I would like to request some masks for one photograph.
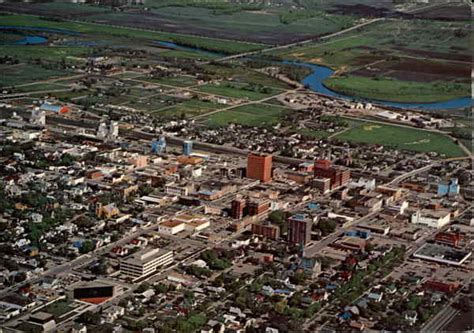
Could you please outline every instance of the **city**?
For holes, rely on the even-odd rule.
[[[472,331],[472,250],[474,238],[472,124],[470,63],[462,46],[471,36],[464,2],[432,4],[388,0],[386,7],[369,4],[342,5],[338,0],[321,6],[294,1],[174,1],[164,4],[153,1],[98,3],[0,3],[0,68],[0,196],[0,332],[222,332],[403,332]],[[399,31],[422,22],[446,37],[450,48],[406,54],[416,46],[408,32],[396,56],[386,55],[386,46],[334,46],[378,34],[377,26]],[[212,23],[196,21],[201,30],[193,31],[193,19],[175,28],[174,23],[208,12],[220,24],[219,17],[230,16],[239,29],[211,33]],[[270,30],[257,34],[238,25],[251,21],[242,15],[278,16],[281,37]],[[147,29],[134,17],[138,13],[158,27]],[[310,35],[297,27],[307,21],[316,26]],[[408,78],[404,61],[409,62],[414,74]],[[379,87],[364,89],[368,77]],[[351,63],[352,52],[359,54],[358,64]],[[123,25],[115,24],[116,17],[123,17]],[[389,83],[402,87],[395,92]],[[58,20],[60,12],[70,15]]]

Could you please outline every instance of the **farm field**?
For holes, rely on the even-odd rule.
[[[43,19],[39,17],[18,15],[1,15],[2,25],[8,26],[29,27],[36,27],[54,29],[61,29],[67,32],[71,32],[96,37],[96,41],[101,41],[110,39],[115,40],[118,38],[126,38],[136,43],[141,40],[148,41],[166,41],[198,48],[206,50],[231,54],[256,50],[263,48],[263,44],[248,43],[233,41],[229,41],[189,35],[183,35],[157,31],[147,31],[130,28],[126,28],[100,24],[84,22],[56,21]],[[175,57],[177,51],[173,50],[169,52],[175,52]]]
[[[247,126],[266,127],[274,125],[278,123],[280,119],[288,109],[282,107],[257,104],[247,105],[238,107],[231,110],[215,113],[209,116],[207,120],[208,125],[213,126],[224,126],[233,123]]]
[[[464,156],[463,150],[450,139],[442,134],[425,131],[412,128],[408,128],[399,126],[385,125],[369,122],[362,122],[360,125],[353,128],[340,134],[335,136],[335,139],[354,142],[372,144],[379,144],[390,148],[414,151],[419,152],[434,152],[447,157],[453,157]]]
[[[321,6],[309,10],[284,8],[254,4],[240,5],[224,3],[189,1],[185,4],[177,2],[152,1],[147,3],[147,11],[141,6],[133,6],[120,11],[111,11],[108,7],[87,5],[82,12],[78,6],[73,3],[69,10],[68,4],[47,4],[35,3],[13,10],[31,14],[64,17],[68,19],[102,23],[109,25],[126,26],[164,31],[171,33],[188,34],[218,38],[246,41],[270,44],[300,40],[335,32],[350,26],[356,21],[358,17],[330,13]],[[11,10],[12,4],[2,4],[0,8]]]
[[[445,82],[425,83],[398,80],[394,79],[373,79],[357,76],[343,76],[326,79],[325,84],[330,89],[349,95],[355,95],[359,97],[400,102],[407,102],[416,101],[421,103],[425,102],[440,101],[464,97],[470,93],[470,85],[466,84]]]
[[[419,20],[395,20],[376,23],[361,30],[323,43],[315,43],[273,53],[281,58],[321,64],[330,67],[336,71],[333,76],[325,81],[326,86],[339,92],[355,96],[403,102],[433,102],[471,95],[471,57],[469,47],[472,36],[469,23],[461,21],[451,22]]]

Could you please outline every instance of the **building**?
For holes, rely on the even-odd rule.
[[[163,234],[172,235],[173,235],[185,230],[185,226],[186,226],[184,222],[171,220],[170,221],[166,221],[161,223],[158,227],[158,231]]]
[[[273,240],[277,240],[279,238],[280,234],[280,230],[279,226],[268,224],[259,224],[255,223],[251,225],[251,230],[253,234],[265,237],[266,238]]]
[[[193,142],[189,140],[187,140],[183,142],[183,154],[186,156],[190,156],[192,154]]]
[[[56,332],[56,323],[53,315],[45,312],[40,311],[30,315],[28,320],[26,323],[31,329],[32,332],[42,332],[46,333],[51,332]]]
[[[100,203],[99,202],[96,206],[96,216],[99,218],[104,218],[108,219],[120,214],[120,212],[118,208],[112,203],[104,206]]]
[[[46,124],[46,114],[44,110],[40,110],[39,108],[34,108],[31,114],[30,121],[30,123],[34,125],[44,127]]]
[[[460,242],[462,238],[461,234],[457,232],[441,232],[435,235],[435,241],[438,243],[448,245],[454,247],[458,247]]]
[[[92,284],[81,286],[73,289],[73,298],[81,301],[93,304],[99,304],[115,296],[116,291],[116,287],[112,285],[96,284],[94,285]]]
[[[314,188],[318,189],[322,194],[324,194],[328,193],[331,189],[331,179],[327,178],[317,178],[313,180],[313,184]]]
[[[69,112],[70,111],[68,107],[67,106],[50,104],[51,103],[44,103],[40,106],[40,110],[48,111],[60,114],[64,114]]]
[[[449,211],[443,210],[434,210],[422,209],[424,210],[419,210],[412,214],[411,219],[411,223],[418,224],[422,224],[434,228],[441,228],[449,223],[451,214]]]
[[[315,160],[314,173],[315,178],[329,178],[331,182],[331,190],[337,188],[346,184],[350,181],[350,171],[345,169],[338,168],[331,166],[331,162],[328,160]]]
[[[256,154],[252,153],[248,155],[247,164],[246,176],[249,178],[259,180],[262,182],[267,182],[271,181],[272,177],[272,156],[263,154]]]
[[[233,200],[231,204],[231,217],[235,219],[241,219],[245,216],[247,215],[247,201],[241,198],[236,198],[238,199]]]
[[[173,252],[168,250],[162,249],[153,249],[151,250],[144,250],[137,252],[126,258],[120,261],[120,272],[125,275],[131,277],[135,279],[146,276],[156,271],[158,267],[163,267],[173,262]]]
[[[260,215],[267,212],[270,208],[270,201],[265,199],[262,199],[258,200],[253,200],[248,202],[248,214],[251,216]]]
[[[472,255],[472,251],[465,251],[452,248],[454,247],[445,246],[437,244],[426,243],[419,248],[413,255],[413,257],[421,259],[454,266],[460,266]]]
[[[459,287],[460,286],[456,283],[446,283],[441,281],[435,280],[427,280],[423,285],[424,289],[432,290],[445,293],[452,293],[456,291]]]
[[[164,136],[163,136],[158,140],[153,140],[151,144],[151,149],[152,153],[159,154],[164,153],[166,149],[166,141]]]
[[[307,215],[303,214],[296,214],[291,216],[288,220],[288,242],[295,244],[305,245],[310,242],[311,238],[312,219],[310,219]]]
[[[446,196],[455,196],[459,194],[460,188],[457,178],[453,178],[447,181],[442,181],[442,182],[438,184],[437,195],[441,197]]]

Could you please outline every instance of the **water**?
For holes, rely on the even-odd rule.
[[[328,78],[333,75],[334,71],[328,67],[307,63],[292,61],[283,61],[284,64],[305,67],[314,70],[311,74],[304,78],[301,82],[306,86],[313,91],[332,97],[371,103],[379,105],[405,109],[416,109],[429,111],[451,109],[457,109],[472,107],[472,98],[467,96],[446,101],[426,103],[410,103],[386,101],[376,99],[360,98],[339,93],[326,87],[323,82]]]
[[[225,54],[217,52],[210,51],[203,49],[187,46],[180,45],[172,42],[162,41],[155,41],[154,44],[167,48],[175,50],[179,50],[192,52],[196,52],[200,53],[204,55],[216,57],[223,57],[226,55]]]
[[[30,35],[26,36],[20,40],[13,43],[15,45],[34,45],[43,44],[47,42],[47,38],[40,36],[28,36]]]

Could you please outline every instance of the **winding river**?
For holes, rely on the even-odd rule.
[[[468,108],[472,107],[472,97],[468,96],[439,102],[419,103],[409,103],[363,98],[342,94],[328,88],[324,85],[324,81],[333,75],[334,71],[328,67],[309,63],[286,60],[282,64],[304,67],[311,69],[312,73],[305,77],[301,82],[310,89],[315,92],[332,97],[365,102],[383,106],[405,109],[415,109],[427,111]],[[0,30],[6,30],[23,31],[27,32],[34,31],[72,35],[79,35],[78,32],[67,30],[42,27],[12,26],[0,25]],[[198,52],[205,55],[220,56],[224,56],[223,54],[177,44],[172,42],[162,41],[156,40],[154,44],[171,49],[194,52]],[[39,45],[47,42],[47,38],[42,36],[37,36],[25,35],[24,38],[13,43],[15,45]]]

